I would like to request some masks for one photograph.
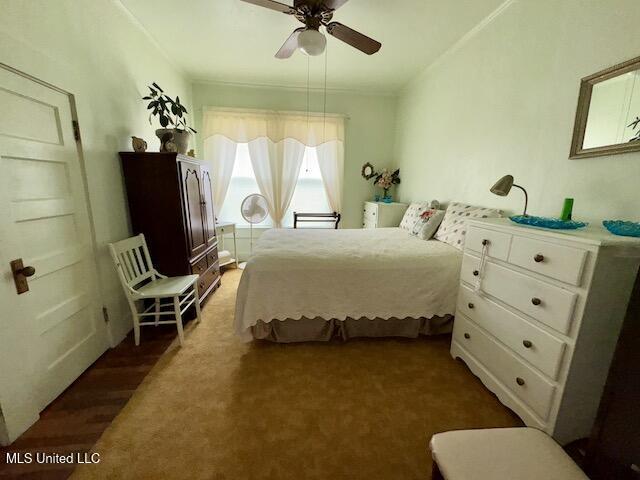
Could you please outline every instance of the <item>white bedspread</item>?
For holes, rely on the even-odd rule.
[[[365,318],[419,318],[454,314],[462,255],[460,251],[444,243],[434,240],[426,241],[410,236],[407,231],[399,228],[384,229],[304,230],[281,229],[266,231],[258,241],[242,275],[237,294],[235,322],[237,333],[247,340],[251,339],[249,328],[261,320],[265,321],[320,317],[326,319]]]

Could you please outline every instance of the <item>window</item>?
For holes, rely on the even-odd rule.
[[[331,212],[322,181],[315,147],[306,147],[296,187],[289,207],[282,223],[284,227],[293,227],[293,212]],[[237,147],[235,162],[229,188],[222,208],[218,215],[221,220],[234,222],[239,226],[249,226],[243,218],[240,211],[241,204],[244,198],[253,193],[259,193],[259,189],[256,181],[251,162],[247,143],[239,143]],[[273,227],[273,222],[269,215],[263,222],[256,225],[263,227]],[[305,224],[305,228],[312,227],[322,228],[328,225],[321,223]]]

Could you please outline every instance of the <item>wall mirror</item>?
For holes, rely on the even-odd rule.
[[[581,158],[640,151],[640,56],[582,79],[581,84],[570,158]]]

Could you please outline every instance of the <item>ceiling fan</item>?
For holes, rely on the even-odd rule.
[[[308,55],[315,56],[322,54],[326,46],[326,38],[320,31],[320,27],[324,26],[329,34],[365,53],[371,55],[379,51],[381,47],[381,43],[338,22],[331,21],[334,13],[338,8],[345,4],[348,0],[294,0],[294,5],[290,6],[273,0],[242,0],[242,1],[274,10],[288,15],[292,15],[306,26],[295,30],[285,42],[275,56],[280,59],[290,58],[298,48]]]

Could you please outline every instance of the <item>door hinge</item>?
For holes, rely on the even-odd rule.
[[[79,124],[77,120],[73,120],[72,122],[73,130],[75,141],[80,141],[80,131]]]
[[[109,317],[108,310],[106,306],[103,306],[102,310],[104,322],[107,323],[109,323]]]

